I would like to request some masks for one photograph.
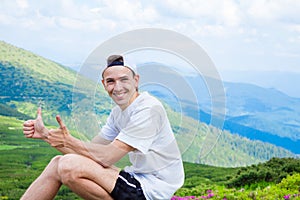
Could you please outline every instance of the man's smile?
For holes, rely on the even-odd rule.
[[[128,93],[124,91],[125,92],[117,92],[119,93],[115,92],[112,94],[117,97],[119,99],[121,99]]]

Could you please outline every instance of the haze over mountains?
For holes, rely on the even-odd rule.
[[[222,77],[225,82],[240,83],[247,83],[256,85],[265,88],[275,88],[291,97],[300,98],[300,87],[293,87],[296,85],[300,85],[300,73],[291,71],[285,71],[283,67],[282,71],[277,71],[251,70],[253,71],[247,70],[231,70],[221,71]]]
[[[276,144],[274,145],[256,140],[250,140],[242,136],[247,136],[244,131],[255,132],[257,127],[247,126],[257,120],[264,120],[270,113],[280,129],[285,130],[285,125],[293,128],[288,132],[272,132],[272,128],[260,126],[261,130],[278,137],[282,136],[299,142],[299,135],[292,133],[299,128],[297,114],[299,99],[291,99],[280,93],[274,92],[272,99],[279,99],[271,104],[255,92],[258,88],[237,84],[225,83],[226,91],[235,91],[226,94],[228,109],[231,115],[226,115],[225,126],[227,121],[234,122],[234,127],[242,126],[241,131],[235,131],[231,134],[231,130],[223,131],[210,125],[211,114],[209,96],[195,77],[189,77],[185,87],[191,85],[195,88],[191,91],[184,91],[178,81],[188,77],[164,76],[164,72],[157,73],[158,68],[153,69],[147,68],[147,76],[142,75],[141,83],[151,76],[151,71],[158,79],[165,80],[170,87],[164,87],[164,91],[159,84],[153,91],[153,84],[141,85],[142,90],[149,89],[152,94],[156,95],[167,103],[167,109],[174,132],[179,142],[185,161],[203,163],[220,166],[235,166],[248,165],[268,160],[272,157],[293,157],[298,152]],[[87,140],[92,136],[82,134],[82,130],[88,130],[92,133],[99,131],[99,126],[104,123],[112,105],[111,101],[100,86],[93,91],[93,96],[83,89],[74,89],[73,85],[77,75],[75,71],[22,49],[15,47],[4,42],[0,42],[0,64],[1,70],[0,75],[2,83],[0,93],[1,115],[13,116],[23,120],[28,116],[35,117],[37,105],[40,100],[44,102],[44,109],[43,116],[47,124],[56,126],[55,115],[60,114],[70,128],[76,129],[77,124],[86,124],[77,130],[77,136]],[[187,96],[185,92],[199,91],[200,112],[193,110],[194,106],[190,100],[178,107],[177,97],[171,94],[175,91],[181,92],[180,98]],[[87,80],[82,79],[82,84],[98,85]],[[90,118],[86,118],[87,115],[92,115],[94,121],[91,122]],[[260,109],[263,103],[268,109]],[[215,158],[209,160],[208,154]],[[244,89],[250,93],[243,94]],[[90,98],[96,99],[91,103]],[[286,123],[279,123],[281,119]],[[281,104],[281,100],[287,103]],[[251,100],[255,97],[257,101]],[[232,100],[232,105],[228,104]],[[281,116],[282,112],[286,114]]]
[[[295,153],[300,154],[300,98],[291,97],[273,88],[263,88],[256,85],[244,83],[239,83],[223,82],[224,90],[226,96],[225,101],[225,117],[224,126],[218,128],[223,128],[233,133],[237,133],[253,140],[258,140],[281,146]],[[206,81],[211,78],[198,76],[184,76],[180,74],[171,72],[164,68],[171,68],[157,63],[148,63],[141,67],[141,74],[155,80],[153,82],[165,79],[164,85],[158,85],[152,84],[146,88],[166,101],[175,109],[180,110],[193,118],[209,124],[210,124],[213,117],[222,119],[223,116],[213,116],[212,109],[213,104],[212,101],[218,101],[218,99],[212,99],[211,92],[206,84],[213,83],[214,80]],[[165,88],[167,85],[172,90],[167,94]],[[180,105],[179,101],[184,102]]]

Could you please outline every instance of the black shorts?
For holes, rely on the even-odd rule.
[[[117,180],[114,188],[112,192],[111,191],[111,196],[112,196],[114,200],[146,200],[143,191],[141,187],[141,185],[138,180],[135,179],[134,176],[133,176],[126,172],[122,170],[121,172],[120,170],[119,176]]]

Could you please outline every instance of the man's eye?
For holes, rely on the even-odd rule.
[[[113,83],[115,81],[111,80],[107,80],[106,82],[109,84]]]

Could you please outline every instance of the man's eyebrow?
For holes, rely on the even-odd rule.
[[[124,76],[119,77],[119,79],[126,78],[130,77],[128,75],[124,75]]]
[[[109,81],[114,80],[113,78],[106,78],[105,81]]]
[[[108,81],[120,79],[127,78],[130,76],[128,75],[123,75],[125,76],[121,76],[117,78],[116,79],[112,78],[109,77],[104,80]]]

